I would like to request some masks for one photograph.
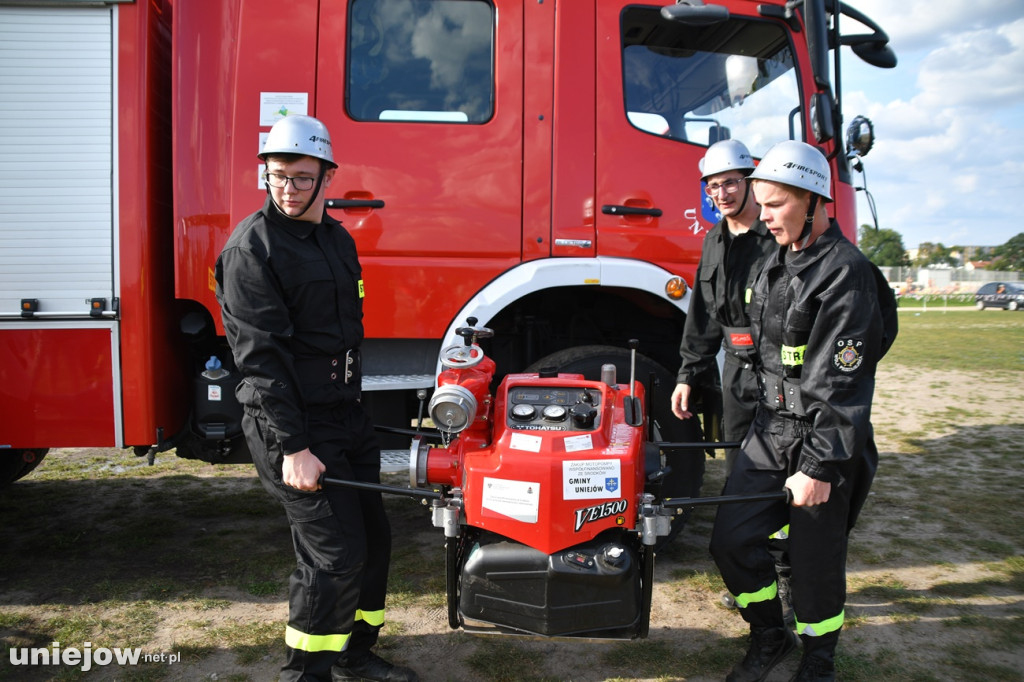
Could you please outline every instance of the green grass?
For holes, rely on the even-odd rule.
[[[917,296],[903,297],[899,298],[899,307],[902,309],[940,309],[946,307],[974,308],[976,299],[974,294],[955,294],[951,295],[931,294]]]
[[[899,317],[899,336],[882,362],[907,366],[922,370],[947,370],[993,372],[1024,372],[1024,311],[973,310],[953,310],[946,312],[930,309],[922,312],[900,312]],[[961,405],[970,392],[954,386],[957,406]]]

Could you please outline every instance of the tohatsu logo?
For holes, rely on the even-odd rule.
[[[628,507],[628,501],[623,499],[613,501],[575,510],[575,521],[574,532],[578,532],[584,524],[593,522],[619,514],[623,514]]]

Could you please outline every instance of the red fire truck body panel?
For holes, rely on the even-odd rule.
[[[56,329],[44,328],[10,330],[0,335],[0,351],[5,359],[0,371],[0,380],[11,392],[5,394],[3,418],[6,438],[10,438],[12,448],[32,447],[41,442],[51,443],[53,447],[114,447],[117,431],[117,400],[113,357],[116,353],[116,341],[109,324],[99,328]],[[13,438],[7,435],[14,424]]]
[[[419,0],[398,5],[375,1],[267,0],[142,0],[84,6],[0,6],[5,23],[29,26],[12,50],[25,50],[28,65],[40,62],[31,53],[52,25],[92,26],[110,97],[72,75],[37,88],[84,96],[84,106],[105,108],[80,154],[87,161],[68,170],[68,189],[55,193],[56,223],[20,225],[16,207],[0,205],[0,253],[40,252],[36,260],[0,269],[0,343],[8,358],[0,368],[0,451],[68,446],[134,446],[139,453],[176,448],[179,455],[225,462],[241,441],[229,404],[233,383],[208,388],[200,375],[210,364],[233,370],[214,293],[213,264],[235,225],[265,201],[258,152],[271,125],[283,115],[305,113],[320,117],[330,130],[339,167],[328,193],[331,212],[355,238],[364,272],[364,392],[406,393],[381,410],[406,427],[416,414],[411,389],[432,389],[439,353],[469,316],[494,329],[497,378],[556,357],[583,375],[614,359],[634,335],[663,386],[672,382],[689,294],[674,298],[666,292],[674,277],[692,285],[703,238],[716,219],[702,187],[698,162],[715,139],[740,138],[758,156],[781,138],[809,139],[831,156],[835,213],[851,238],[856,228],[849,163],[835,132],[815,140],[814,104],[836,106],[826,74],[813,75],[803,11],[785,16],[783,0],[714,0],[724,17],[699,25],[662,16],[670,1]],[[48,112],[14,113],[26,139],[33,139]],[[74,288],[62,280],[98,268],[99,274]],[[72,116],[64,138],[85,139]],[[40,160],[40,170],[68,163]],[[662,429],[675,423],[663,413]]]
[[[120,361],[119,404],[123,431],[114,439],[117,445],[157,443],[161,432],[168,436],[183,428],[189,411],[188,400],[182,400],[189,382],[181,367],[187,364],[187,355],[182,347],[171,287],[174,264],[167,254],[175,252],[171,231],[171,158],[167,142],[172,130],[168,115],[170,99],[169,81],[171,33],[171,1],[136,3],[118,8],[117,73],[118,164],[121,187],[117,194],[120,333],[119,344]]]

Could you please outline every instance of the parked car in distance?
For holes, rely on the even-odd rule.
[[[980,311],[988,307],[996,307],[1011,310],[1024,309],[1024,284],[1012,282],[989,282],[980,287],[976,294],[976,306]]]

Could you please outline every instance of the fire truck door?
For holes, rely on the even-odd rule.
[[[459,302],[467,300],[483,285],[521,259],[522,243],[522,5],[503,3],[500,23],[494,4],[485,0],[352,0],[347,3],[322,3],[315,113],[330,129],[339,168],[327,197],[348,203],[331,211],[356,238],[366,286],[365,325],[368,337],[441,338]],[[376,203],[352,206],[361,200]]]
[[[779,139],[802,139],[800,91],[795,73],[796,62],[786,24],[759,16],[741,14],[742,5],[731,9],[728,17],[706,25],[662,19],[659,7],[599,1],[597,19],[598,49],[597,98],[597,225],[599,254],[632,257],[658,263],[679,274],[691,276],[705,233],[719,220],[712,200],[704,194],[699,163],[709,146],[722,139],[741,139],[757,159]],[[747,11],[758,11],[752,2]]]
[[[674,83],[662,78],[655,62],[658,52],[643,43],[645,37],[656,33],[663,23],[657,6],[648,7],[599,1],[597,13],[597,65],[596,208],[598,255],[631,257],[661,264],[679,273],[679,265],[668,265],[690,259],[695,267],[700,243],[710,225],[699,221],[702,195],[696,166],[705,149],[672,137],[669,122],[660,115],[647,113],[656,107],[640,106],[645,101],[674,97]]]

